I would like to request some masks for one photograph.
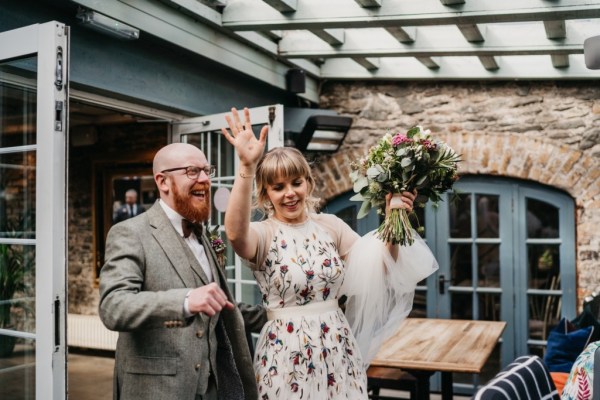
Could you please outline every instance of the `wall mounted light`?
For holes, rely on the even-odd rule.
[[[76,16],[77,18],[83,25],[95,30],[109,35],[115,37],[123,39],[134,40],[139,38],[140,31],[137,29],[121,22],[94,11],[83,8],[80,8]]]
[[[352,118],[338,115],[335,111],[318,109],[284,108],[284,128],[286,139],[286,145],[294,147],[303,152],[336,152],[343,142],[352,124]]]
[[[600,36],[596,36],[588,38],[584,41],[584,58],[586,66],[589,69],[595,70],[600,69]]]

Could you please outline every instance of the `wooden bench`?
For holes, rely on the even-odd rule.
[[[384,389],[401,390],[410,392],[410,399],[412,400],[416,398],[416,393],[417,385],[416,378],[408,372],[396,368],[380,367],[370,366],[367,371],[368,385],[368,389],[371,393],[368,398],[376,400],[397,399],[391,397],[379,396],[380,389]]]

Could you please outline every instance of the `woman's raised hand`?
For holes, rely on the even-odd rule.
[[[242,123],[237,108],[231,108],[231,116],[226,115],[225,118],[229,126],[230,133],[226,128],[221,128],[223,136],[235,147],[242,165],[254,167],[263,155],[268,131],[268,126],[263,126],[258,140],[254,134],[250,120],[250,113],[248,108],[244,108],[244,122]]]

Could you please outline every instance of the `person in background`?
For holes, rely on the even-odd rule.
[[[318,200],[313,195],[315,184],[307,161],[297,149],[289,147],[274,148],[264,154],[268,127],[263,127],[257,140],[252,130],[248,108],[244,110],[244,122],[235,108],[226,118],[230,130],[222,129],[223,136],[235,147],[239,160],[239,170],[236,175],[225,217],[226,234],[236,252],[254,272],[269,320],[262,330],[255,349],[254,366],[260,399],[367,399],[366,367],[372,342],[382,340],[381,332],[394,333],[376,322],[383,320],[397,324],[410,313],[416,283],[435,271],[433,257],[427,248],[428,257],[415,256],[420,273],[412,275],[397,262],[413,257],[390,243],[384,243],[371,234],[364,240],[336,215],[314,213]],[[268,217],[262,221],[251,223],[252,193],[255,181],[255,206]],[[356,301],[355,291],[371,293],[381,301],[377,303]],[[401,206],[411,210],[415,194],[403,192]],[[348,295],[345,316],[338,304],[338,297]],[[366,346],[361,349],[356,334],[366,339]],[[387,314],[376,320],[368,319],[381,312]]]
[[[215,173],[215,167],[209,165],[203,152],[192,144],[174,143],[162,148],[154,157],[153,172],[160,198],[148,211],[113,226],[108,234],[105,261],[100,273],[100,293],[99,316],[108,329],[119,332],[114,377],[114,399],[166,399],[189,400],[212,399],[258,399],[252,370],[252,362],[244,328],[259,330],[266,321],[263,308],[242,307],[248,311],[244,317],[234,302],[223,271],[218,265],[217,256],[206,233],[206,224],[209,220],[211,179]]]
[[[115,215],[114,223],[120,222],[132,217],[139,215],[145,211],[144,207],[138,204],[138,192],[134,189],[130,189],[125,192],[125,204],[118,208]]]

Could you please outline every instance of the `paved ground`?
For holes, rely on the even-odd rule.
[[[68,400],[112,400],[112,386],[114,363],[114,359],[112,353],[102,353],[71,350],[68,359],[68,386]]]
[[[71,349],[68,358],[68,400],[112,400],[112,383],[114,364],[113,352],[100,352],[87,350]],[[29,381],[28,385],[34,385],[34,362],[32,353],[18,349],[11,357],[2,359],[0,363],[0,400],[25,400],[34,399],[34,393],[23,393],[23,380]],[[404,399],[410,398],[408,392],[382,390],[380,395],[391,398]],[[24,368],[10,369],[10,365],[28,365]],[[440,396],[432,393],[431,400],[439,400]],[[454,400],[465,400],[469,397],[455,396]]]
[[[69,360],[69,400],[112,400],[112,379],[114,363],[114,359],[104,354],[100,354],[70,351]],[[383,396],[401,399],[409,399],[409,393],[400,391],[382,390],[380,395]],[[469,397],[454,396],[454,400],[464,400],[469,399]],[[431,400],[439,400],[440,396],[436,394],[431,394]]]

